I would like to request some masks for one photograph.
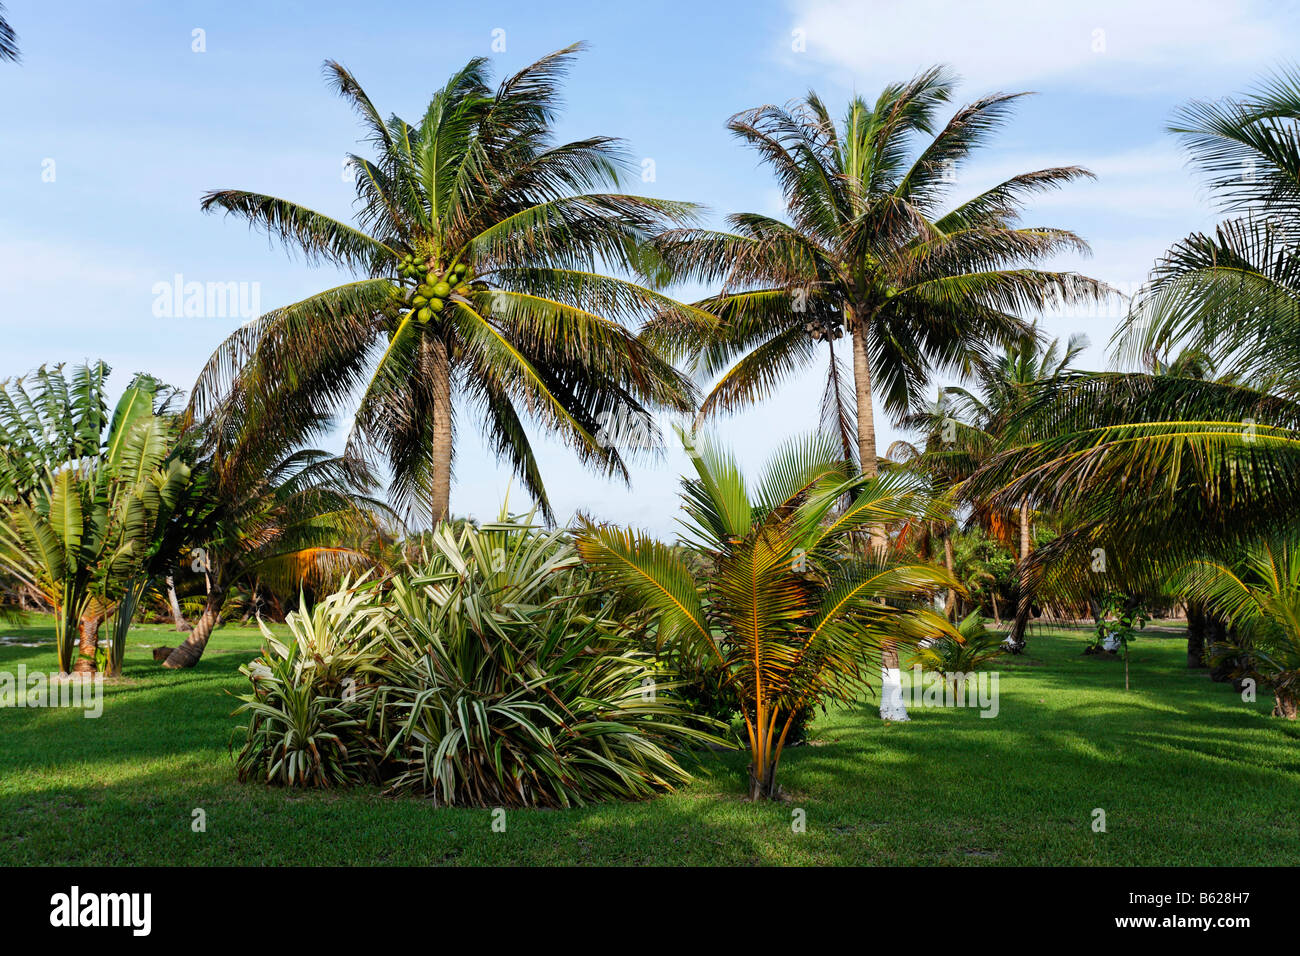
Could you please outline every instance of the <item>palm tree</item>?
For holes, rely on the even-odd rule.
[[[16,62],[19,58],[19,53],[16,34],[4,15],[5,11],[4,5],[0,3],[0,60],[8,60]]]
[[[361,278],[273,311],[238,330],[221,345],[200,375],[192,402],[197,413],[211,411],[236,378],[253,404],[295,431],[295,420],[312,421],[355,396],[359,403],[347,445],[350,456],[381,455],[392,474],[394,501],[403,506],[421,505],[436,523],[448,514],[456,400],[479,416],[494,452],[506,459],[548,519],[553,517],[525,424],[529,421],[566,440],[584,462],[627,479],[626,463],[615,444],[601,439],[601,428],[612,421],[645,420],[653,408],[693,409],[693,388],[675,369],[622,324],[662,310],[691,311],[640,284],[603,274],[602,267],[628,272],[642,265],[642,243],[667,224],[690,221],[694,206],[597,189],[616,186],[627,161],[616,140],[597,136],[556,146],[551,134],[560,80],[578,46],[545,57],[489,90],[486,60],[474,58],[435,93],[418,125],[380,114],[352,75],[334,61],[324,65],[331,86],[359,113],[375,157],[350,156],[359,204],[356,225],[347,225],[290,201],[237,189],[208,192],[201,206],[239,216],[308,257],[362,273]]]
[[[1176,245],[1156,264],[1149,287],[1139,295],[1113,343],[1117,360],[1143,363],[1151,371],[1080,376],[1033,401],[1017,423],[1011,448],[990,460],[971,480],[969,490],[1009,505],[1030,496],[1043,507],[1072,509],[1072,528],[1035,554],[1035,574],[1082,594],[1104,579],[1110,589],[1134,593],[1158,588],[1171,567],[1201,558],[1208,548],[1227,555],[1295,529],[1294,502],[1300,495],[1300,284],[1294,276],[1300,248],[1300,75],[1282,72],[1243,97],[1212,103],[1191,103],[1170,128],[1182,138],[1226,211],[1235,215],[1209,235],[1196,233]]]
[[[1031,334],[1019,312],[1103,294],[1103,285],[1075,274],[1039,270],[1032,264],[1057,252],[1088,252],[1085,242],[1069,230],[1018,226],[1025,197],[1092,174],[1077,166],[1023,173],[944,211],[958,167],[1005,121],[1018,95],[993,94],[960,108],[936,133],[938,110],[950,100],[955,80],[937,66],[882,92],[874,104],[854,97],[839,127],[815,93],[790,108],[763,106],[733,116],[728,126],[772,167],[783,190],[791,223],[749,212],[728,217],[733,233],[681,228],[667,231],[654,243],[665,274],[723,286],[719,293],[697,304],[714,318],[676,311],[655,322],[654,340],[677,353],[693,353],[696,371],[721,377],[701,407],[701,417],[763,399],[782,380],[812,362],[823,342],[829,356],[826,418],[836,425],[847,458],[856,459],[867,477],[877,473],[873,392],[880,391],[886,411],[898,416],[915,406],[932,372],[968,373],[993,344],[1022,340]],[[847,333],[852,345],[852,389],[835,356],[833,342]],[[909,162],[912,139],[920,134],[930,140]]]
[[[1056,167],[1018,175],[954,207],[942,208],[961,164],[1005,121],[1018,95],[992,94],[960,108],[937,133],[937,111],[951,99],[955,80],[937,66],[883,91],[873,105],[855,96],[839,128],[815,92],[790,109],[767,105],[732,116],[728,126],[772,167],[783,190],[791,224],[752,212],[729,216],[732,233],[690,229],[667,230],[656,242],[661,274],[723,285],[720,293],[697,304],[715,318],[702,321],[697,313],[671,312],[658,321],[651,340],[674,355],[691,354],[697,373],[721,377],[701,405],[700,418],[762,399],[783,379],[805,367],[826,343],[828,371],[822,411],[823,425],[838,434],[844,455],[870,477],[878,471],[873,392],[880,391],[886,411],[898,417],[917,404],[933,372],[968,373],[994,343],[1008,344],[1031,334],[1019,312],[1104,294],[1105,286],[1079,275],[1038,269],[1033,264],[1056,253],[1089,251],[1081,237],[1063,229],[1019,226],[1025,197],[1092,174],[1079,167]],[[852,385],[834,352],[834,341],[846,334],[851,338]],[[886,649],[882,679],[897,682],[898,654]],[[869,528],[872,547],[885,546],[884,527]],[[931,137],[919,153],[908,160],[913,138]]]
[[[595,572],[627,591],[656,616],[659,645],[687,650],[685,657],[708,662],[739,700],[750,746],[749,788],[753,800],[778,797],[775,774],[787,736],[800,711],[824,699],[851,701],[865,682],[865,663],[884,648],[953,632],[947,620],[924,605],[923,598],[954,583],[938,566],[892,561],[881,551],[862,552],[849,546],[852,534],[875,522],[897,521],[929,512],[932,507],[914,476],[896,473],[867,478],[853,474],[828,436],[816,435],[789,443],[776,453],[756,489],[749,488],[734,457],[705,440],[690,442],[696,477],[683,479],[683,506],[687,516],[685,545],[700,560],[690,561],[677,549],[633,530],[585,525],[578,538],[578,551]]]
[[[1293,720],[1300,714],[1300,541],[1293,538],[1259,542],[1249,547],[1240,561],[1230,562],[1206,557],[1181,566],[1170,581],[1172,589],[1202,603],[1206,608],[1228,620],[1239,636],[1238,645],[1230,649],[1246,662],[1259,682],[1273,689],[1275,697],[1274,715]]]
[[[219,624],[232,585],[243,577],[260,579],[286,590],[334,582],[344,571],[373,565],[362,545],[348,543],[373,530],[376,515],[388,510],[368,495],[374,483],[368,466],[355,459],[301,446],[300,436],[287,435],[280,423],[269,421],[236,388],[209,422],[199,423],[204,433],[201,458],[195,469],[196,497],[179,532],[195,557],[190,566],[204,575],[206,594],[204,609],[186,637],[162,663],[167,668],[189,668],[199,661],[212,633]],[[321,419],[314,430],[323,430],[329,421]]]

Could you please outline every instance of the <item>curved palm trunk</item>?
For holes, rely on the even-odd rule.
[[[431,501],[432,521],[434,525],[449,518],[449,507],[453,442],[450,369],[450,361],[446,344],[441,338],[432,338],[429,357],[434,395],[433,448]]]
[[[172,574],[168,574],[165,580],[168,600],[175,628],[178,632],[187,632],[191,630],[191,626],[184,617],[174,585],[174,578]]]
[[[80,622],[78,655],[72,670],[73,673],[87,673],[92,674],[96,672],[96,658],[98,647],[100,627],[105,617],[97,614],[86,618]]]
[[[193,629],[179,646],[175,648],[162,665],[165,669],[179,669],[192,667],[200,660],[212,632],[219,623],[226,593],[225,585],[215,582],[213,587],[209,592],[204,610]]]

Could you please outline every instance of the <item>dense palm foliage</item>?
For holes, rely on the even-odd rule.
[[[634,636],[609,613],[612,596],[593,588],[564,534],[505,520],[479,529],[467,524],[457,534],[445,525],[430,536],[430,552],[380,587],[373,582],[329,596],[308,615],[290,615],[291,643],[283,644],[268,635],[263,657],[244,669],[254,684],[241,709],[250,718],[238,764],[241,775],[295,786],[381,781],[393,792],[424,794],[440,805],[495,807],[570,806],[605,799],[638,799],[689,781],[674,753],[688,740],[709,741],[675,699],[673,678],[635,647]]]
[[[576,46],[545,57],[490,90],[485,59],[473,59],[434,94],[418,124],[381,115],[352,75],[336,62],[325,65],[330,83],[360,116],[375,157],[350,156],[360,208],[352,226],[283,199],[240,190],[218,190],[203,197],[203,209],[232,213],[314,260],[361,273],[361,278],[266,314],[233,334],[210,359],[195,388],[194,407],[205,412],[238,380],[251,405],[290,427],[335,410],[351,397],[359,400],[348,446],[354,457],[377,455],[389,467],[396,504],[421,507],[435,522],[448,514],[453,447],[453,409],[471,409],[491,448],[508,462],[548,518],[551,510],[526,427],[530,421],[563,438],[583,461],[607,473],[627,477],[622,452],[597,434],[608,421],[644,420],[652,410],[693,408],[692,386],[625,325],[662,311],[691,311],[641,285],[606,274],[603,270],[630,272],[643,264],[642,244],[667,224],[689,221],[693,206],[604,190],[617,186],[625,160],[617,141],[599,136],[556,145],[550,129],[558,103],[558,86]]]
[[[1295,76],[1282,73],[1248,96],[1219,103],[1194,103],[1183,110],[1174,126],[1228,212],[1236,213],[1211,236],[1196,234],[1176,245],[1156,266],[1149,289],[1138,297],[1114,344],[1118,358],[1143,363],[1151,372],[1078,375],[1036,397],[1016,424],[1015,447],[993,458],[969,483],[968,492],[1008,506],[1031,497],[1041,507],[1071,513],[1071,527],[1036,557],[1037,573],[1077,597],[1106,588],[1134,593],[1157,588],[1171,567],[1211,551],[1230,560],[1244,547],[1294,529],[1293,504],[1300,490],[1300,406],[1296,396],[1297,287],[1291,275],[1299,261],[1296,175],[1300,167],[1300,97]]]
[[[815,360],[824,343],[829,367],[822,420],[868,477],[877,471],[873,391],[881,393],[886,411],[899,416],[916,406],[933,371],[968,373],[997,344],[1008,344],[1030,335],[1022,313],[1104,293],[1099,283],[1078,275],[1037,269],[1034,264],[1059,252],[1087,252],[1086,243],[1065,229],[1019,225],[1025,198],[1091,174],[1079,167],[1055,167],[1017,175],[967,200],[944,208],[959,169],[1007,118],[1017,96],[993,94],[961,107],[941,126],[938,113],[951,99],[954,82],[938,67],[883,91],[874,103],[854,97],[839,126],[815,93],[790,108],[763,106],[734,116],[728,126],[772,168],[784,193],[790,223],[751,213],[730,215],[731,233],[692,229],[669,230],[655,242],[663,268],[674,276],[723,285],[719,293],[698,304],[715,318],[710,324],[693,313],[670,313],[655,324],[655,340],[680,354],[691,354],[698,372],[720,378],[702,405],[701,415],[730,410],[766,397],[778,382]],[[834,341],[847,333],[852,346],[852,383],[834,352]],[[929,140],[913,155],[913,141],[920,136]]]
[[[221,615],[232,586],[242,578],[268,582],[283,592],[309,585],[326,590],[347,569],[372,566],[361,540],[388,514],[388,509],[370,496],[376,482],[364,462],[304,446],[304,441],[327,424],[324,420],[301,434],[288,434],[281,424],[267,423],[237,387],[208,422],[201,423],[195,482],[199,492],[174,532],[178,549],[188,547],[191,557],[190,569],[204,576],[205,606],[193,628],[163,663],[168,668],[192,667],[199,660]]]
[[[925,637],[952,631],[947,621],[919,600],[952,584],[950,577],[933,565],[892,561],[883,551],[853,546],[852,536],[873,525],[899,521],[925,514],[932,507],[918,482],[901,473],[868,479],[854,474],[825,435],[791,442],[776,454],[756,487],[748,486],[734,457],[707,440],[693,443],[694,476],[682,479],[688,535],[682,543],[699,558],[691,562],[681,551],[637,531],[590,525],[579,535],[578,550],[591,567],[654,614],[659,645],[689,649],[688,656],[710,663],[740,702],[751,754],[750,793],[756,799],[777,797],[776,770],[791,727],[802,710],[825,700],[852,700],[866,686],[871,662],[885,645],[912,644]]]
[[[900,424],[921,430],[925,440],[922,446],[891,446],[891,455],[901,450],[908,466],[954,486],[955,500],[967,510],[966,527],[980,529],[992,539],[1014,547],[1019,563],[1018,604],[1026,613],[1033,598],[1029,561],[1034,542],[1034,510],[1031,498],[1023,498],[1014,509],[993,505],[985,496],[965,494],[962,483],[1011,441],[1014,426],[1032,404],[1060,391],[1075,361],[1089,343],[1084,335],[1072,335],[1063,347],[1058,338],[1045,343],[1036,334],[1004,348],[1001,352],[975,363],[970,387],[956,385],[943,388],[935,405],[904,416]],[[1023,614],[1016,614],[1018,629],[1011,634],[1012,647],[1023,650]]]
[[[1295,720],[1300,712],[1300,542],[1291,538],[1274,541],[1260,541],[1248,547],[1239,562],[1201,559],[1180,567],[1171,580],[1171,587],[1226,619],[1233,627],[1234,642],[1223,649],[1246,663],[1248,675],[1274,691],[1275,715]]]
[[[4,5],[0,3],[0,60],[6,60],[15,61],[19,59],[19,53],[16,34],[4,15]]]

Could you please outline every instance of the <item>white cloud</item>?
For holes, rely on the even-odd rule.
[[[948,63],[963,75],[969,89],[1021,88],[1060,81],[1125,91],[1139,77],[1145,88],[1174,86],[1193,76],[1204,81],[1212,73],[1231,73],[1233,85],[1292,53],[1296,31],[1289,5],[1232,0],[1183,0],[1156,2],[1097,0],[1084,5],[1021,0],[792,0],[792,29],[804,30],[807,54],[791,53],[787,60],[797,64],[801,58],[849,71],[859,80],[898,79],[932,63]]]

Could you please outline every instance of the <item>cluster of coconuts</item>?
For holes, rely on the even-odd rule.
[[[844,329],[837,316],[831,318],[821,319],[813,319],[805,324],[805,329],[812,338],[819,341],[823,340],[834,341],[844,336]]]
[[[426,262],[408,253],[399,262],[399,273],[403,279],[415,279],[418,283],[408,301],[409,307],[415,310],[417,321],[428,324],[434,314],[443,310],[448,297],[453,294],[466,295],[471,289],[472,273],[464,263],[459,263],[445,269],[426,269]]]

